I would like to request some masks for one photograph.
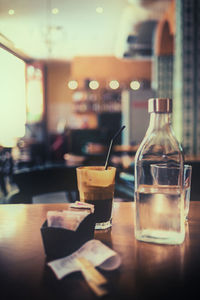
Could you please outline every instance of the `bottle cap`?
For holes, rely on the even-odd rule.
[[[150,98],[148,101],[148,112],[151,113],[153,112],[158,113],[171,113],[172,111],[172,99],[168,98]]]

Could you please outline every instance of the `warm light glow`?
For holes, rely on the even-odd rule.
[[[132,81],[130,84],[131,89],[136,90],[138,90],[140,88],[140,84],[139,81]]]
[[[25,89],[25,63],[20,59],[8,52],[1,48],[0,49],[0,80],[1,84],[0,93],[0,145],[7,147],[13,147],[16,142],[16,138],[24,136],[25,132],[26,114]]]
[[[29,66],[27,69],[27,73],[28,77],[33,77],[35,72],[35,68],[33,66]]]
[[[53,8],[52,10],[52,14],[58,14],[59,13],[59,9],[57,8]]]
[[[28,82],[27,101],[27,108],[29,116],[29,121],[38,121],[40,120],[43,113],[43,93],[40,81],[36,80],[35,80]],[[30,116],[31,114],[31,118]]]
[[[68,82],[68,86],[70,90],[71,89],[74,90],[78,88],[78,82],[76,80],[72,80]]]
[[[79,101],[83,99],[83,94],[85,94],[81,91],[76,91],[75,93],[74,91],[73,98],[74,101]]]
[[[119,82],[117,80],[113,80],[109,82],[109,85],[111,89],[118,89],[119,87]]]
[[[5,239],[12,238],[19,232],[19,228],[23,226],[26,221],[26,217],[25,206],[21,205],[17,206],[16,205],[13,207],[5,207],[3,212],[4,218],[9,224],[9,226],[7,226],[6,230],[1,230],[0,237],[0,241]]]
[[[9,15],[14,15],[15,13],[16,12],[12,9],[9,9],[8,12]]]
[[[102,14],[103,12],[103,7],[97,7],[96,10],[97,13]]]
[[[29,123],[32,122],[36,122],[41,121],[43,114],[44,107],[43,94],[43,77],[42,70],[38,68],[36,68],[32,65],[29,65],[27,68],[27,103],[26,101],[27,107],[27,119]]]
[[[95,90],[99,88],[99,82],[95,80],[91,80],[93,81],[90,81],[89,85],[90,89]]]

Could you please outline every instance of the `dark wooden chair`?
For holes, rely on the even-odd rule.
[[[78,193],[76,173],[76,167],[67,167],[63,165],[62,166],[40,167],[24,170],[19,170],[13,174],[13,180],[18,187],[19,188],[19,192],[12,195],[8,198],[7,203],[32,203],[32,197],[36,196],[49,193],[62,192],[66,192],[69,200],[71,202],[78,199]],[[74,194],[77,199],[74,199]]]

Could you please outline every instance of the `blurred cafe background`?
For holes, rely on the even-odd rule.
[[[58,201],[75,201],[77,194],[75,167],[82,165],[104,165],[109,143],[113,135],[123,125],[127,125],[113,147],[110,163],[117,167],[116,198],[133,201],[134,185],[134,155],[146,131],[149,120],[147,109],[148,97],[173,97],[173,128],[184,149],[186,160],[194,165],[192,193],[194,198],[198,188],[195,184],[199,175],[200,131],[200,2],[196,0],[38,0],[31,1],[23,0],[0,1],[0,188],[0,203],[21,203],[43,201],[53,201],[56,192],[62,194],[62,199],[56,196]],[[41,201],[36,195],[54,192],[54,197],[49,196]]]

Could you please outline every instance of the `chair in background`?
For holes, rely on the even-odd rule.
[[[18,187],[20,191],[12,195],[7,199],[7,203],[33,203],[33,197],[50,193],[65,192],[67,196],[66,201],[73,202],[78,199],[78,192],[76,174],[76,167],[68,167],[61,165],[63,166],[40,167],[24,170],[20,170],[13,174],[13,180]]]

